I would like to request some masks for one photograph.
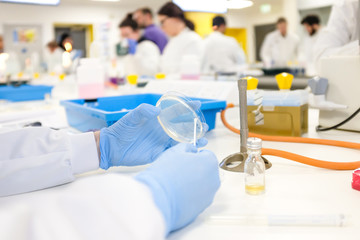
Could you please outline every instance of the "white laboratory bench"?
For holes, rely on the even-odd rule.
[[[245,194],[244,173],[237,173],[221,170],[222,183],[213,203],[195,222],[188,227],[172,234],[169,239],[179,239],[183,240],[198,239],[298,239],[359,239],[360,219],[360,192],[351,188],[352,171],[338,171],[316,168],[277,157],[265,156],[274,165],[266,171],[266,193],[259,196],[252,196]],[[244,225],[233,221],[217,222],[208,220],[213,217],[245,217],[250,215],[261,216],[309,216],[313,215],[326,216],[336,215],[337,214],[345,214],[348,221],[347,226],[341,227],[303,227],[254,225],[248,224]],[[310,157],[332,161],[359,161],[359,151],[334,147],[302,144],[275,142],[263,142],[264,147],[284,150]],[[215,152],[219,161],[231,154],[239,151],[239,136],[229,131],[218,122],[217,128],[206,135],[209,141],[207,148]],[[310,116],[312,128],[308,136],[315,137],[360,142],[360,134],[336,131],[331,131],[327,133],[316,134],[313,129],[316,122],[317,111],[312,109]]]
[[[358,240],[360,231],[360,191],[352,190],[351,185],[352,171],[338,171],[316,168],[277,157],[265,156],[273,165],[266,173],[266,193],[258,196],[250,196],[245,193],[244,186],[244,177],[243,173],[237,173],[220,170],[222,183],[212,205],[207,209],[189,226],[171,234],[168,238],[172,240],[213,239],[267,239],[271,240],[290,239],[337,239]],[[338,214],[345,214],[348,221],[347,225],[343,227],[302,227],[254,225],[244,225],[233,222],[210,222],[209,217],[232,217],[253,215],[262,216],[275,215],[308,216],[315,215],[328,216]],[[358,161],[360,155],[358,150],[344,149],[335,147],[304,144],[273,142],[263,142],[263,147],[279,149],[329,161]],[[206,148],[213,151],[217,155],[219,162],[228,155],[239,151],[239,136],[226,129],[220,121],[218,116],[216,128],[205,135],[209,142]],[[310,123],[309,132],[310,137],[360,142],[360,134],[337,131],[331,131],[318,134],[314,130],[318,118],[316,110],[311,110],[309,116]],[[64,110],[55,103],[52,114],[33,117],[27,121],[39,120],[48,126],[60,128],[67,128]],[[118,167],[108,171],[124,174],[134,174],[145,167]],[[94,173],[84,174],[79,178],[91,178],[93,174],[104,173],[104,171],[100,170]],[[235,119],[229,119],[232,124],[236,125]],[[61,191],[62,186],[56,187]],[[3,127],[8,125],[1,123]],[[25,193],[22,197],[26,197]]]

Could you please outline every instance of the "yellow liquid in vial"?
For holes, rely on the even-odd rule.
[[[261,194],[265,192],[265,186],[263,185],[245,185],[246,194],[247,193],[251,195],[257,195]]]

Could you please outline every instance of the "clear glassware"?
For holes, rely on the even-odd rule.
[[[262,140],[258,138],[248,138],[247,142],[248,156],[245,163],[245,190],[247,194],[253,195],[257,195],[261,194],[265,192],[265,164],[261,156]]]
[[[168,92],[161,97],[158,101],[156,105],[161,111],[158,117],[158,121],[164,130],[170,137],[179,142],[192,143],[203,137],[207,130],[207,127],[205,119],[200,109],[200,105],[180,93],[176,92]]]

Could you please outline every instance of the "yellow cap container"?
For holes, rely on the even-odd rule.
[[[163,73],[157,73],[155,76],[155,78],[159,80],[167,78],[165,77],[167,76]]]
[[[252,90],[257,89],[258,84],[259,80],[258,79],[251,76],[247,76],[249,77],[244,77],[243,79],[247,80],[247,90]]]
[[[127,75],[127,79],[128,83],[132,85],[136,85],[137,84],[138,76],[139,75],[134,75],[136,74],[132,75]]]
[[[64,74],[60,74],[59,77],[60,80],[64,80],[66,76],[66,74],[62,73]]]
[[[283,73],[277,74],[275,77],[276,80],[279,88],[281,90],[290,90],[294,76],[291,74],[284,72]]]

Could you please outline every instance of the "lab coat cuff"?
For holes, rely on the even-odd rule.
[[[90,133],[86,133],[70,135],[70,141],[72,152],[71,160],[72,166],[72,171],[74,175],[98,169],[99,167],[99,162],[96,143],[94,135],[91,131]]]

